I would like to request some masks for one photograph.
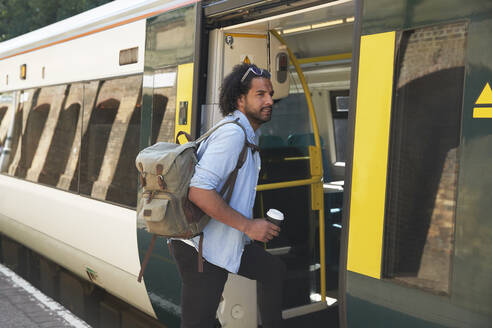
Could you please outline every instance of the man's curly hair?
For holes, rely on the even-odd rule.
[[[247,94],[251,88],[251,81],[255,78],[270,78],[267,71],[265,69],[263,74],[259,75],[252,73],[248,74],[243,82],[240,81],[250,67],[254,67],[260,71],[260,70],[256,65],[244,63],[234,66],[232,72],[224,78],[220,92],[219,104],[221,115],[226,116],[237,109],[237,102],[240,97]]]

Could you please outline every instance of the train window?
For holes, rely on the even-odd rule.
[[[133,162],[138,152],[138,144],[140,129],[140,109],[142,76],[131,76],[112,80],[100,81],[95,85],[89,86],[85,96],[91,100],[91,105],[84,105],[84,112],[83,133],[80,154],[80,164],[78,168],[79,184],[78,189],[81,194],[89,195],[95,199],[107,200],[132,207],[136,206],[137,182],[137,172]]]
[[[175,112],[176,108],[177,76],[177,68],[175,67],[155,70],[154,75],[153,103],[152,108],[152,120],[151,143],[160,142],[174,142],[175,130]]]
[[[314,145],[314,138],[309,119],[309,113],[305,96],[302,92],[299,93],[291,93],[288,97],[279,100],[275,102],[273,111],[276,118],[260,127],[261,134],[260,141],[260,148],[279,148],[291,146],[298,147],[306,147],[309,145]]]
[[[1,104],[0,107],[0,125],[1,125],[9,107],[9,106],[4,104],[3,107]]]
[[[336,162],[346,162],[346,146],[348,121],[349,95],[349,90],[334,90],[330,92],[330,101],[333,121],[333,125],[335,141],[336,158]]]
[[[135,159],[138,153],[139,147],[140,126],[141,114],[141,91],[139,91],[137,97],[133,112],[131,114],[124,137],[120,155],[116,164],[115,171],[107,192],[106,200],[134,207],[136,206],[136,193],[138,188],[137,179],[137,172],[135,168]],[[136,84],[141,84],[141,78],[136,80]]]
[[[385,225],[383,273],[386,278],[435,293],[446,295],[450,293],[456,205],[461,114],[464,74],[464,62],[467,27],[466,22],[436,26],[404,32],[400,42],[396,68],[397,72],[391,126],[387,202]]]
[[[9,114],[8,126],[4,125],[4,131],[8,131],[8,137],[2,161],[2,171],[34,182],[38,182],[57,187],[65,171],[67,163],[73,147],[78,148],[73,143],[76,133],[80,112],[80,104],[82,100],[82,90],[73,85],[60,85],[55,86],[26,90],[19,93],[17,106],[15,113]],[[71,94],[77,94],[79,98],[78,103],[72,103]]]
[[[57,106],[53,102],[60,87],[48,87],[43,89],[39,88],[26,90],[19,96],[20,100],[18,111],[15,116],[15,123],[20,129],[15,148],[15,153],[12,153],[13,156],[12,163],[9,169],[9,173],[21,178],[26,178],[32,181],[36,181],[43,158],[41,151],[38,151],[38,147],[45,148],[49,142],[49,129],[45,128],[53,115],[49,115],[52,111],[53,106]]]
[[[11,124],[13,116],[13,94],[9,93],[0,94],[0,172],[5,172],[8,168],[10,161],[11,135],[10,137],[9,132],[12,133]]]
[[[146,67],[162,67],[170,65],[193,62],[195,43],[196,9],[193,5],[188,7],[177,9],[171,12],[148,19],[147,28],[146,53]]]
[[[76,140],[76,133],[78,129],[79,120],[81,116],[81,106],[83,102],[83,84],[74,84],[60,87],[57,87],[57,93],[53,93],[51,102],[54,110],[58,113],[52,116],[47,125],[50,129],[49,136],[49,147],[42,147],[42,155],[44,162],[39,168],[40,172],[36,173],[38,177],[37,182],[49,185],[54,187],[59,186],[59,180],[64,175],[72,153],[76,152],[79,147],[80,139]],[[71,172],[69,165],[67,173]],[[69,174],[70,178],[73,177]]]
[[[8,114],[7,120],[2,123],[3,127],[3,131],[2,135],[4,135],[3,140],[1,171],[6,174],[13,175],[14,173],[19,159],[20,153],[16,152],[21,149],[18,147],[21,136],[23,124],[23,110],[24,104],[21,102],[14,108],[15,101],[12,101],[10,109],[14,112],[12,114]],[[18,98],[14,93],[12,96],[12,100],[17,97],[17,101],[20,97],[21,101],[27,94],[21,93]]]

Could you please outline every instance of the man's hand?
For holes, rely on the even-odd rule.
[[[280,227],[276,226],[276,225],[269,222],[264,219],[252,219],[254,220],[249,220],[244,231],[247,236],[253,240],[261,241],[266,243],[270,240],[279,235]]]
[[[250,220],[229,206],[215,190],[208,190],[194,187],[190,187],[189,192],[189,199],[211,217],[244,233],[253,240],[257,240],[263,242],[267,242],[279,234],[281,228],[274,224],[265,220],[264,218]]]

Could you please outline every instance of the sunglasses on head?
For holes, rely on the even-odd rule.
[[[269,72],[266,70],[259,68],[256,66],[250,66],[246,72],[244,74],[241,79],[241,83],[243,83],[245,81],[249,74],[251,72],[257,76],[265,77],[266,78],[270,79],[271,76]]]

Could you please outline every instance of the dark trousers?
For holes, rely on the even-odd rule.
[[[213,328],[216,321],[216,313],[228,274],[227,270],[204,261],[203,272],[198,272],[197,263],[197,252],[195,248],[181,241],[175,240],[171,242],[171,249],[182,280],[181,305],[182,314],[181,323],[181,328]],[[253,243],[245,246],[238,274],[257,281],[258,289],[258,301],[263,328],[273,328],[281,327],[281,309],[283,280],[286,272],[285,264],[278,258],[270,254],[260,245]]]

